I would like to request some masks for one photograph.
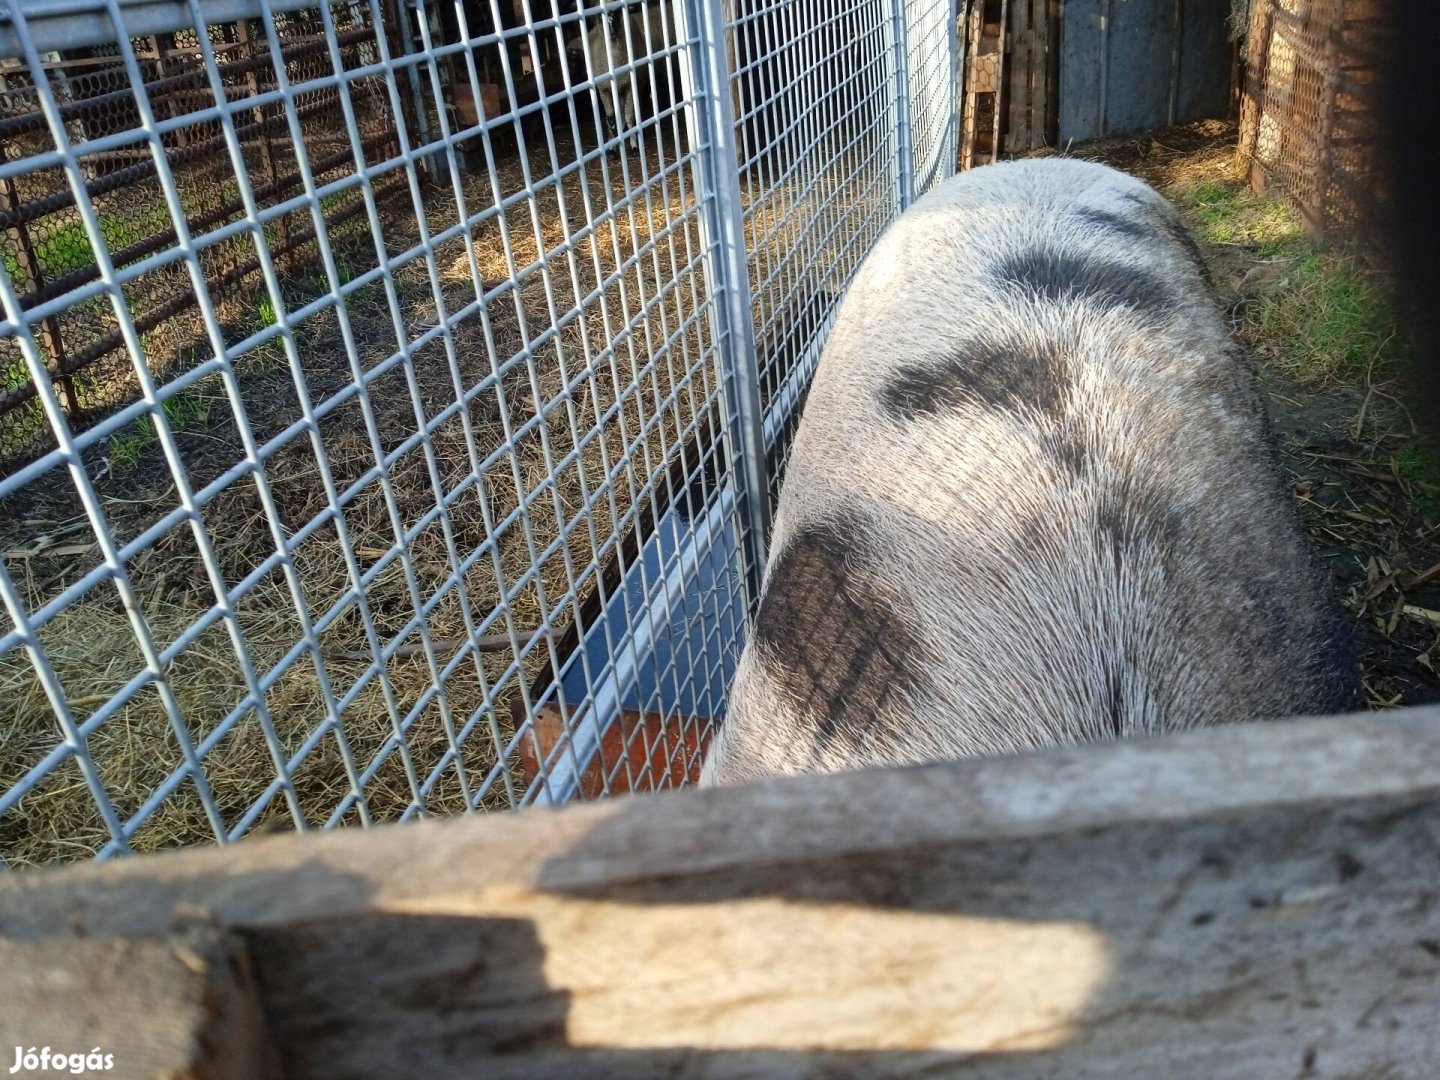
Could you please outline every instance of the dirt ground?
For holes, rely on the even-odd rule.
[[[1297,215],[1276,197],[1254,195],[1245,187],[1234,157],[1235,131],[1231,125],[1209,122],[1072,150],[1074,156],[1098,160],[1142,177],[1171,199],[1184,213],[1211,267],[1240,337],[1249,346],[1270,406],[1284,464],[1294,480],[1294,494],[1312,538],[1342,591],[1357,631],[1367,700],[1372,709],[1440,702],[1436,665],[1440,605],[1440,467],[1405,406],[1407,348],[1389,305],[1385,278],[1361,245],[1319,244],[1304,235]]]

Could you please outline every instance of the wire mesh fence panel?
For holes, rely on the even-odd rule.
[[[494,809],[684,784],[694,778],[744,640],[764,554],[766,496],[841,292],[908,189],[932,183],[954,97],[948,41],[948,3],[786,0],[720,9],[704,2],[427,5],[259,0],[238,21],[206,22],[204,4],[69,0],[12,7],[0,26],[0,214],[6,221],[0,289],[0,601],[0,858],[14,866],[236,839],[259,827],[307,829]],[[916,170],[901,176],[911,111],[923,117]]]
[[[100,237],[117,269],[173,248],[179,237],[165,205],[155,159],[140,134],[140,117],[118,44],[50,53],[41,63],[99,223]],[[326,36],[313,11],[278,14],[276,54],[254,20],[210,25],[206,35],[228,103],[250,105],[233,113],[247,176],[261,209],[270,210],[302,190],[283,110],[275,99],[277,56],[294,83],[310,83],[330,65]],[[132,39],[128,51],[147,88],[152,116],[168,126],[160,141],[190,231],[202,235],[239,222],[246,212],[225,149],[225,132],[203,112],[215,104],[194,27]],[[101,281],[87,231],[62,167],[21,171],[0,185],[7,228],[0,250],[28,310]],[[79,431],[139,396],[122,333],[108,305],[96,294],[64,306],[40,324],[40,346],[58,382],[70,427]],[[162,376],[190,367],[204,350],[205,330],[183,264],[172,260],[126,282],[123,290],[152,371]],[[0,344],[0,464],[14,466],[56,446],[14,339]],[[256,300],[261,288],[260,264],[248,234],[236,233],[207,245],[199,256],[212,297],[233,324],[274,315]],[[0,66],[6,89],[0,97],[0,124],[7,162],[54,150],[32,74],[21,60],[13,57]],[[319,184],[341,176],[353,160],[337,90],[319,85],[296,98],[295,109]],[[267,241],[283,271],[317,265],[316,234],[305,211],[297,210],[266,221]],[[382,79],[372,76],[351,87],[366,150],[394,152],[394,130]],[[375,29],[359,7],[340,10],[334,23],[336,46],[347,64],[374,50]],[[364,235],[363,204],[356,192],[329,195],[323,206],[332,234]],[[136,448],[120,445],[118,467],[129,468]]]
[[[1374,156],[1373,88],[1383,53],[1381,34],[1383,7],[1377,0],[1253,0],[1249,8],[1246,85],[1241,118],[1240,146],[1259,178],[1273,184],[1297,206],[1308,227],[1318,234],[1351,235],[1371,221],[1383,192],[1377,192],[1371,164]]]
[[[955,14],[948,5],[921,0],[903,0],[905,43],[906,86],[914,145],[914,193],[923,194],[953,171],[958,158],[958,118],[956,107],[960,75],[958,40],[960,30]]]
[[[783,474],[783,462],[825,335],[849,280],[878,236],[897,215],[901,205],[901,69],[897,69],[896,11],[890,0],[846,0],[817,7],[780,1],[750,5],[731,22],[738,57],[737,78],[742,88],[742,181],[757,364],[760,376],[773,501]]]

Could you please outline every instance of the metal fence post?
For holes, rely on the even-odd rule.
[[[277,165],[269,129],[272,123],[264,108],[256,108],[251,111],[257,133],[261,164],[263,168],[262,175],[268,187],[277,185],[282,177]],[[291,248],[288,215],[275,218],[274,226],[276,242],[274,248],[278,249],[278,264],[283,274],[293,272],[295,265]],[[237,42],[242,46],[244,60],[251,60],[262,53],[252,38],[248,19],[239,19],[234,23]],[[245,84],[251,98],[258,98],[262,92],[259,75],[253,67],[246,70]]]
[[[898,187],[899,208],[902,213],[915,199],[914,137],[911,113],[907,24],[905,10],[906,0],[891,0],[893,55],[895,81]]]
[[[947,34],[949,59],[948,134],[943,159],[949,162],[947,175],[953,174],[958,168],[964,95],[963,90],[965,74],[964,53],[962,46],[965,23],[964,10],[965,0],[950,0],[947,22]]]
[[[45,275],[27,225],[18,215],[22,202],[13,179],[7,176],[0,183],[0,209],[12,223],[6,226],[6,230],[14,251],[14,263],[10,268],[13,282],[22,296],[33,296],[45,283]],[[41,321],[41,335],[37,338],[52,364],[57,377],[55,381],[58,396],[67,417],[74,423],[81,419],[81,407],[72,378],[58,318],[47,318]],[[0,149],[0,162],[9,157]]]
[[[683,49],[681,65],[686,94],[695,103],[688,113],[692,146],[699,165],[700,221],[712,286],[720,293],[714,306],[715,334],[722,370],[724,416],[732,475],[738,479],[745,527],[742,545],[748,563],[744,577],[747,609],[752,615],[758,605],[770,527],[767,460],[744,226],[744,215],[726,41],[725,5],[708,0],[684,0],[680,7],[684,36],[698,38],[693,57]]]
[[[0,778],[0,866],[132,852],[162,819],[177,843],[232,842],[269,820],[325,828],[667,786],[691,778],[724,707],[763,582],[778,465],[848,284],[900,207],[944,173],[946,46],[935,24],[954,0],[883,0],[843,5],[685,0],[660,5],[662,32],[635,23],[622,62],[580,74],[547,62],[523,81],[512,78],[512,50],[571,39],[639,8],[621,0],[575,5],[487,0],[492,20],[455,7],[459,35],[431,33],[452,0],[0,0],[0,87],[9,95],[0,144],[0,312],[10,332],[0,347],[0,498],[80,507],[43,550],[60,573],[19,583],[0,559],[0,674],[23,689],[24,775]],[[457,128],[447,120],[438,65],[464,62],[473,89],[488,59],[501,64],[508,110]],[[652,94],[636,119],[642,149],[604,145],[594,96],[644,82]],[[97,734],[140,724],[166,766],[163,780],[129,767],[140,756]],[[83,620],[114,634],[116,662],[100,671],[68,631]],[[68,87],[57,50],[97,48]],[[128,503],[120,536],[108,501],[144,489],[163,493]],[[459,183],[458,155],[473,141],[476,182]],[[294,688],[308,707],[277,710],[272,688]],[[149,560],[144,553],[187,535],[186,550]],[[174,684],[182,666],[211,694]],[[243,780],[217,796],[219,776]]]

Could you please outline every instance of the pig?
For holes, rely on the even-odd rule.
[[[780,493],[758,611],[700,780],[706,786],[1147,736],[1225,723],[1358,710],[1363,702],[1351,625],[1307,537],[1281,468],[1255,375],[1232,335],[1203,258],[1173,206],[1142,181],[1099,164],[1053,157],[992,165],[952,177],[916,201],[885,233],[854,276],[818,364]]]

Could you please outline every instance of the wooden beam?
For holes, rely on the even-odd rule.
[[[628,797],[561,810],[314,836],[258,838],[232,847],[43,873],[13,873],[0,880],[0,934],[13,943],[74,938],[163,940],[178,917],[199,918],[244,938],[284,1077],[903,1075],[1253,1077],[1430,1076],[1440,1045],[1440,708],[1408,712],[1240,726],[1160,739],[833,777],[804,777],[750,788]],[[62,1000],[99,1016],[120,988],[70,985]]]
[[[962,127],[959,168],[966,171],[977,163],[979,134],[978,123],[980,95],[993,92],[998,78],[998,62],[993,53],[982,52],[982,40],[984,36],[984,14],[985,0],[966,0],[964,23],[965,28],[965,55],[962,106]]]
[[[1261,122],[1269,89],[1269,65],[1274,27],[1275,0],[1253,0],[1246,38],[1247,56],[1243,81],[1237,154],[1240,164],[1249,171],[1250,186],[1257,192],[1264,188],[1264,172],[1258,159]]]
[[[997,47],[995,54],[996,71],[995,93],[990,151],[990,160],[992,164],[998,161],[1005,124],[1005,90],[1006,58],[1009,47],[1009,0],[1000,0],[1000,16]]]
[[[243,942],[212,926],[173,927],[164,938],[108,939],[54,937],[36,941],[0,940],[0,971],[4,971],[5,993],[0,995],[0,1050],[7,1075],[44,1077],[55,1073],[197,1080],[267,1080],[278,1077],[278,1060],[268,1039]],[[67,1060],[33,1069],[23,1067],[25,1050],[39,1055],[42,1048]],[[76,1054],[94,1059],[84,1069],[73,1067]],[[19,1053],[21,1069],[11,1074]]]

